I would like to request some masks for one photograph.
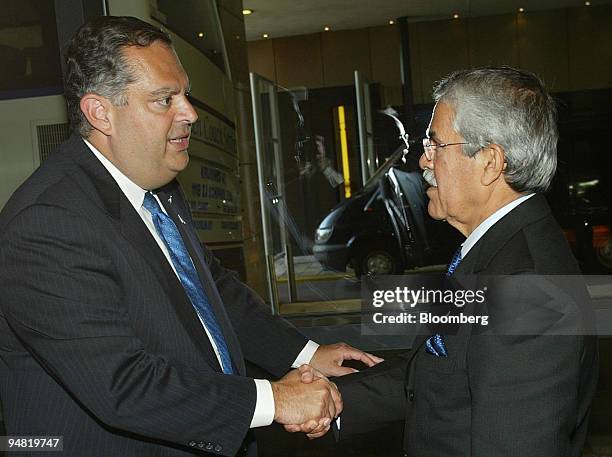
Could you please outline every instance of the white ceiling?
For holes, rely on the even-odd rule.
[[[243,0],[244,8],[249,8],[255,11],[252,15],[245,16],[246,34],[249,41],[261,39],[264,32],[272,38],[321,32],[325,26],[330,26],[332,30],[353,29],[387,24],[390,19],[407,16],[409,21],[423,21],[439,19],[450,19],[454,13],[459,13],[461,17],[482,16],[517,12],[520,6],[525,9],[525,15],[532,11],[573,7],[584,7],[584,0]],[[591,0],[591,5],[611,4],[612,0]]]

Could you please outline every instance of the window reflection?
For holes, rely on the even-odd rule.
[[[56,94],[62,92],[61,68],[54,7],[53,2],[46,0],[3,0],[3,12],[0,16],[0,59],[3,68],[0,74],[0,99],[14,98],[30,96]]]
[[[197,49],[222,71],[226,74],[223,40],[216,7],[211,0],[182,0],[179,7],[175,0],[157,0],[157,13],[154,17],[160,21],[169,29],[178,35]]]

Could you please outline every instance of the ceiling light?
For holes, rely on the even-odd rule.
[[[254,10],[250,9],[243,9],[242,12],[242,14],[246,16],[246,15],[250,15],[253,14]]]
[[[268,38],[270,36],[266,33],[265,33],[261,36],[264,38]]]
[[[591,6],[591,2],[589,1],[585,1],[585,6]]]
[[[518,9],[519,13],[523,13],[525,11],[523,7],[521,7]]]
[[[395,21],[393,20],[389,20],[389,25],[394,25]]]
[[[204,37],[204,33],[203,32],[199,32],[198,35],[199,38],[203,38]]]
[[[331,29],[329,26],[325,26],[324,29],[324,31],[330,31]]]
[[[459,17],[460,17],[458,13],[454,13],[453,15],[453,19],[459,19]]]

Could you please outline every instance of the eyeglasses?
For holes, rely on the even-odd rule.
[[[471,144],[468,142],[446,143],[437,144],[430,138],[425,137],[422,141],[425,155],[428,160],[432,161],[435,155],[435,151],[438,149],[444,148],[448,146],[459,145],[464,145]]]

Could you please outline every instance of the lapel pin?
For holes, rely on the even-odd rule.
[[[172,204],[172,196],[171,194],[168,198],[168,203],[171,204]]]

